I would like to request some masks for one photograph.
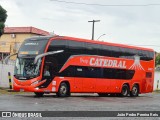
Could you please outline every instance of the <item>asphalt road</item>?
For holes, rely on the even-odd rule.
[[[2,93],[4,94],[0,94],[0,111],[160,111],[160,93],[156,93],[142,94],[138,97],[100,97],[96,94],[72,94],[71,97],[63,98],[59,98],[54,94],[47,94],[43,97],[37,98],[39,97],[35,97],[33,93],[27,93],[15,94],[17,93],[12,94],[8,94]],[[158,118],[153,118],[155,119],[159,119],[160,117]]]

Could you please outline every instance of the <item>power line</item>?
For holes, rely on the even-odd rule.
[[[97,6],[108,7],[126,7],[124,6],[129,7],[139,7],[143,6],[141,7],[154,6],[160,6],[160,4],[96,4],[88,3],[76,2],[72,2],[60,0],[49,0],[52,1],[64,3],[70,4],[74,4],[87,5]]]

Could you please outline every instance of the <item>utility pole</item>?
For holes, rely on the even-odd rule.
[[[94,40],[94,26],[95,22],[100,22],[100,20],[92,20],[94,21],[89,21],[87,22],[92,22],[93,23],[92,30],[92,40]]]

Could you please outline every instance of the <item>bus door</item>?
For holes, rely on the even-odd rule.
[[[46,79],[46,82],[42,85],[44,88],[48,87],[48,86],[52,81],[56,75],[57,71],[57,64],[54,59],[49,56],[47,56],[45,60],[44,68],[43,71],[43,75],[42,80]]]
[[[48,86],[52,81],[51,67],[49,64],[45,64],[43,72],[43,75],[42,80],[46,80],[46,82],[45,83],[40,86],[44,88],[48,87]]]

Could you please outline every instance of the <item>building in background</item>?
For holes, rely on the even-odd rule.
[[[4,33],[0,38],[0,60],[2,60],[7,56],[9,55],[17,52],[22,42],[27,38],[34,36],[44,36],[49,35],[49,32],[33,27],[7,27],[4,29]]]

